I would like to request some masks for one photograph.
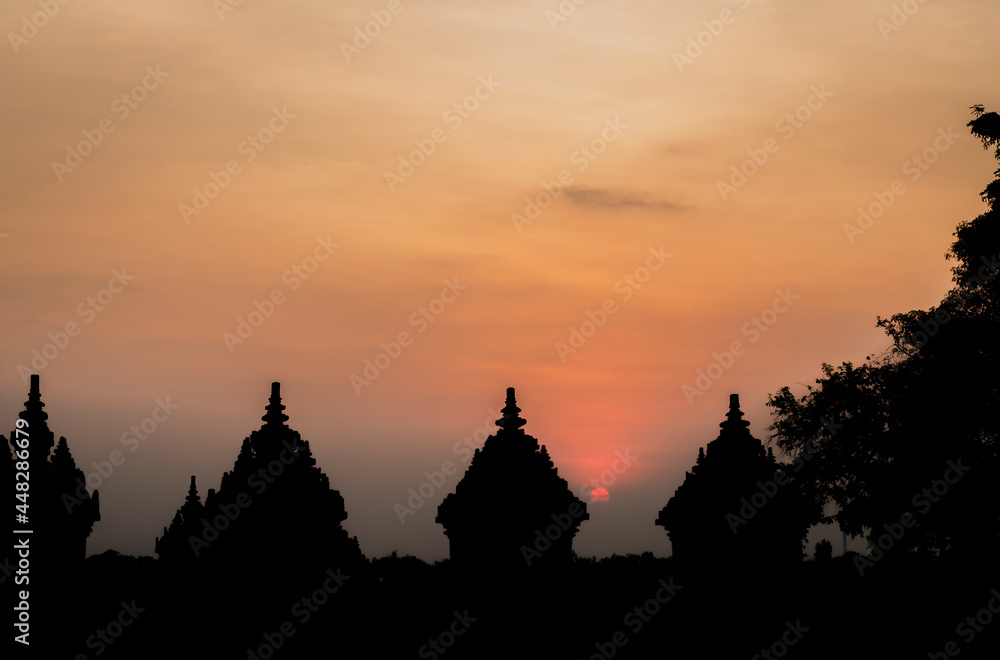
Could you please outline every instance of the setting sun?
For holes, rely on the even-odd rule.
[[[591,502],[605,502],[609,501],[610,497],[609,493],[606,489],[602,488],[596,488],[591,493]]]

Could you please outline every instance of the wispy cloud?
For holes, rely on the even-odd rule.
[[[689,208],[674,202],[653,200],[639,194],[602,189],[586,188],[567,188],[566,193],[569,200],[576,204],[593,208],[611,208],[615,209],[628,208],[638,208],[663,211],[677,211]]]

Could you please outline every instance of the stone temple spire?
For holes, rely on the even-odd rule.
[[[768,496],[766,508],[759,504],[750,519],[741,518],[740,508],[752,497],[758,497],[762,482],[771,482],[782,466],[752,434],[740,408],[738,394],[731,394],[725,421],[721,422],[718,437],[699,450],[695,465],[661,511],[655,523],[666,530],[671,542],[673,556],[678,565],[695,570],[742,570],[749,567],[758,572],[767,567],[776,570],[800,562],[802,558],[802,544],[814,512],[811,505],[794,486],[785,485]]]
[[[348,517],[340,492],[331,488],[329,478],[317,465],[306,442],[287,422],[278,382],[273,382],[262,425],[242,441],[233,469],[222,476],[220,488],[201,499],[193,476],[187,497],[174,520],[156,542],[156,552],[166,565],[182,570],[192,562],[200,562],[217,588],[239,609],[252,604],[261,587],[257,580],[247,580],[248,575],[268,574],[272,590],[281,591],[276,603],[315,586],[318,570],[342,566],[348,575],[366,562],[355,537],[350,537],[340,524]],[[214,524],[222,516],[232,523],[214,530],[219,538],[211,538],[206,522]],[[294,553],[293,562],[283,560],[291,548]]]
[[[281,426],[286,426],[285,422],[290,418],[283,413],[285,406],[281,403],[280,388],[280,382],[272,382],[269,403],[265,408],[267,412],[261,419],[268,425]]]
[[[40,390],[40,380],[38,374],[31,374],[30,379],[29,399],[24,403],[25,409],[25,413],[30,413],[34,418],[42,421],[47,420],[48,416],[43,410],[45,404],[41,401]]]
[[[185,523],[190,524],[200,522],[204,509],[202,502],[197,489],[195,476],[192,476],[188,493],[184,504],[180,510],[184,518]]]
[[[25,420],[29,425],[27,430],[30,435],[32,448],[29,459],[33,466],[33,470],[43,470],[47,465],[49,455],[55,444],[55,438],[47,423],[48,415],[43,409],[45,405],[41,400],[39,380],[39,374],[31,374],[30,379],[29,399],[24,403],[24,409],[19,414],[19,418]],[[38,478],[43,478],[41,472],[37,473]]]
[[[720,429],[739,432],[749,428],[750,424],[748,421],[742,419],[744,415],[740,409],[739,395],[734,393],[730,395],[730,405],[728,413],[726,415],[726,420],[720,423]]]
[[[496,425],[502,429],[509,432],[517,431],[526,424],[526,420],[522,419],[519,415],[521,409],[516,405],[515,392],[515,387],[508,387],[506,391],[506,396],[505,407],[500,411],[503,415],[501,419],[496,420]]]
[[[449,541],[451,561],[466,575],[492,579],[498,575],[524,571],[535,566],[544,567],[568,566],[572,560],[572,541],[582,522],[589,519],[585,503],[574,495],[565,479],[561,478],[546,448],[521,428],[527,423],[519,414],[514,387],[509,387],[496,434],[488,437],[481,448],[476,450],[469,466],[453,492],[447,495],[439,506],[435,521],[443,526]],[[540,534],[549,534],[541,551],[536,545]],[[563,521],[556,528],[558,533],[552,531],[553,521]]]
[[[21,425],[9,435],[9,446],[15,446],[24,433],[28,433],[30,451],[27,459],[30,465],[31,487],[31,518],[38,544],[30,559],[39,561],[39,575],[49,574],[53,590],[58,588],[58,573],[77,561],[82,562],[86,555],[86,542],[95,522],[100,520],[98,492],[88,493],[85,487],[86,481],[84,473],[76,465],[65,437],[60,437],[57,446],[54,434],[48,426],[48,415],[41,397],[39,375],[31,374],[28,398],[18,418],[27,423],[27,427]]]
[[[196,505],[200,504],[200,497],[197,490],[196,481],[196,476],[192,475],[191,477],[188,495],[187,494],[186,501],[188,503],[192,503]]]

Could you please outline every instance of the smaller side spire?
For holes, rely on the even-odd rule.
[[[190,483],[189,492],[185,500],[186,504],[192,504],[199,505],[201,499],[198,493],[196,483],[196,477],[192,474]]]
[[[71,473],[77,469],[77,467],[70,451],[65,437],[60,437],[50,462],[54,468],[63,470],[68,473]]]
[[[309,441],[304,440],[300,440],[296,448],[295,459],[301,462],[301,464],[311,468],[316,465],[316,461],[312,454]]]
[[[204,508],[196,486],[195,476],[192,476],[188,494],[184,503],[178,511],[182,518],[185,526],[192,529],[196,527],[203,517]]]
[[[544,443],[540,449],[539,453],[541,454],[545,466],[552,469],[557,471]]]
[[[526,424],[526,420],[522,419],[519,415],[521,409],[516,405],[515,392],[514,387],[508,387],[506,397],[505,406],[501,411],[503,416],[495,422],[499,428],[509,431],[516,431]]]

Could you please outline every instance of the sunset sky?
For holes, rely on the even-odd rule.
[[[259,426],[272,381],[281,381],[286,412],[347,504],[345,527],[370,557],[396,550],[433,561],[447,556],[447,541],[433,516],[460,475],[455,474],[402,524],[393,508],[447,461],[462,461],[454,446],[499,415],[507,386],[515,386],[527,431],[544,444],[574,492],[612,468],[620,452],[636,458],[591,508],[573,547],[582,555],[671,550],[665,531],[652,523],[724,417],[730,393],[739,393],[754,436],[767,439],[767,396],[785,385],[802,394],[826,362],[861,361],[888,346],[875,317],[935,305],[950,285],[948,249],[955,226],[986,210],[979,197],[996,163],[966,129],[973,103],[999,109],[1000,5],[973,0],[894,3],[889,0],[752,0],[699,2],[511,0],[506,2],[413,1],[212,0],[11,0],[0,7],[3,148],[0,152],[0,265],[4,338],[0,376],[0,414],[11,429],[27,393],[27,373],[39,373],[51,430],[65,437],[85,473],[119,449],[126,460],[100,483],[101,514],[87,550],[149,554],[196,474],[203,496],[233,464],[243,438]],[[174,408],[140,444],[127,437],[167,399]],[[878,216],[860,230],[844,230],[870,205]]]

